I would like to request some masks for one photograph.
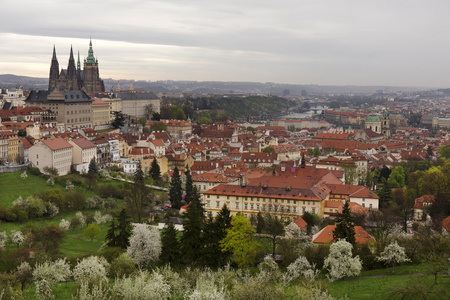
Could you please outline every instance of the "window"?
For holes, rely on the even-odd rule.
[[[266,210],[264,209],[266,208],[264,204],[262,207],[262,210]]]
[[[254,208],[254,204],[251,204],[251,208],[253,211]]]
[[[257,210],[261,209],[260,208],[260,205],[258,203],[257,205]]]
[[[217,195],[217,199],[219,199],[219,195]]]
[[[218,200],[216,203],[216,207],[219,208],[220,206],[220,202]]]
[[[239,209],[239,203],[236,203],[236,209]]]
[[[248,204],[245,204],[244,207],[246,209],[248,209]]]
[[[293,207],[293,212],[296,212],[296,207]]]
[[[302,209],[302,213],[305,213],[306,211],[304,206]]]
[[[315,208],[313,206],[312,211],[312,213],[315,214]]]
[[[362,203],[362,207],[365,207],[365,203]]]
[[[227,200],[231,199],[230,198],[230,196],[227,196]]]
[[[210,197],[209,193],[207,196],[208,200]]]

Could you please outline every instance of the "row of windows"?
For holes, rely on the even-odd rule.
[[[270,203],[274,202],[275,203],[279,203],[277,202],[291,204],[297,204],[297,202],[301,203],[302,202],[303,205],[313,205],[316,203],[313,201],[309,201],[305,200],[301,201],[294,200],[284,199],[274,199],[268,198],[267,201]],[[242,197],[242,200],[259,201],[266,202],[266,199],[267,198],[249,197]],[[220,195],[216,195],[216,199],[220,199]],[[235,200],[240,200],[240,197],[236,196],[238,197],[235,197]],[[209,199],[210,197],[209,193],[205,196]],[[226,199],[229,200],[231,196],[226,196]]]
[[[78,121],[78,119],[76,118],[74,119],[67,119],[67,123],[77,123]],[[80,118],[79,122],[80,121],[81,122],[90,121],[90,117],[85,117],[87,118]]]
[[[267,205],[267,209],[268,211],[272,211],[291,212],[291,208],[293,213],[297,213],[297,207],[292,207],[277,206]],[[261,210],[265,211],[266,210],[266,206],[265,204],[259,205],[261,204],[256,204],[250,203],[250,205],[246,203],[242,205],[245,210],[248,210],[250,206],[250,210]],[[240,203],[236,201],[235,205],[235,209],[239,209],[240,207]],[[316,207],[312,207],[310,211],[313,213],[316,213]],[[216,201],[216,208],[220,208],[220,201]],[[304,213],[307,211],[306,207],[302,207],[302,213]],[[210,203],[209,200],[206,204],[207,207],[210,207]]]

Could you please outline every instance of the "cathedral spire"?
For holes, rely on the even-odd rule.
[[[80,72],[81,70],[80,55],[79,51],[78,50],[78,54],[77,67],[77,71]]]
[[[85,59],[85,63],[96,63],[96,60],[93,53],[92,42],[92,40],[90,40],[88,53],[88,57]]]
[[[49,91],[53,91],[56,88],[58,79],[59,77],[59,64],[56,55],[55,45],[54,44],[52,57],[51,64],[49,78]]]

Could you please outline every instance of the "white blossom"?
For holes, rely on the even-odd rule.
[[[59,214],[59,207],[55,204],[51,202],[49,202],[48,205],[48,211],[50,216],[53,217]]]
[[[136,276],[132,277],[117,279],[112,289],[113,296],[126,300],[132,300],[136,299],[147,300],[169,299],[171,295],[170,292],[170,287],[163,275],[157,272],[150,274],[144,271],[140,271]]]
[[[11,236],[10,236],[12,243],[19,245],[25,240],[23,233],[20,231],[13,230],[12,232],[11,230]]]
[[[102,215],[100,211],[95,211],[94,216],[95,223],[100,224],[106,223],[112,220],[112,219],[111,215],[108,214]]]
[[[70,180],[67,180],[66,183],[66,190],[68,191],[72,191],[74,188],[74,186]]]
[[[92,256],[85,258],[78,263],[75,267],[73,271],[73,276],[76,281],[81,282],[85,282],[92,286],[100,283],[107,280],[106,278],[109,266],[109,264],[103,257]]]
[[[70,227],[70,223],[71,224],[69,220],[63,219],[62,218],[59,224],[59,227],[64,231],[70,230],[69,229]]]
[[[47,184],[51,186],[53,186],[55,183],[54,177],[52,176],[47,180]]]
[[[26,208],[28,205],[27,200],[25,199],[21,196],[19,196],[14,202],[13,200],[12,206],[15,207],[19,207]]]
[[[405,249],[397,244],[396,240],[394,243],[392,243],[385,247],[384,251],[376,258],[376,260],[381,261],[387,264],[392,264],[393,267],[392,272],[394,272],[394,265],[399,263],[408,262],[411,260],[406,256]]]
[[[215,276],[209,272],[205,272],[200,274],[200,275],[197,279],[195,288],[191,295],[189,295],[188,299],[193,300],[223,300],[227,299],[227,296],[225,288],[222,283],[217,284]]]
[[[82,228],[84,227],[86,223],[86,218],[84,214],[83,216],[83,213],[79,211],[76,213],[76,217],[79,219],[80,223],[80,227]]]
[[[301,277],[303,277],[307,279],[308,280],[314,280],[318,274],[318,270],[315,269],[315,265],[310,263],[306,258],[306,257],[301,256],[298,258],[292,263],[287,267],[287,271],[285,275],[288,281],[295,280],[296,280]]]
[[[334,280],[339,279],[345,276],[354,276],[359,274],[362,268],[362,264],[359,256],[352,257],[352,252],[353,246],[345,240],[340,239],[335,243],[330,246],[330,252],[329,256],[325,259],[324,264],[324,268],[329,269],[329,279]]]
[[[97,196],[92,197],[87,199],[87,204],[88,208],[94,208],[103,207],[104,201],[101,197]]]
[[[107,283],[100,282],[100,283],[91,287],[89,285],[87,282],[81,282],[79,290],[77,292],[77,296],[75,299],[72,295],[72,299],[87,300],[104,300],[111,299],[111,298],[108,294],[109,288]]]
[[[23,179],[26,179],[28,176],[26,170],[19,176]]]
[[[71,275],[71,271],[69,265],[65,259],[59,259],[54,262],[48,261],[43,262],[45,263],[37,264],[33,272],[33,278],[35,282],[41,281],[45,281],[51,285],[58,282],[66,281]]]
[[[155,228],[151,228],[145,224],[135,224],[132,235],[130,238],[130,244],[127,249],[127,253],[140,268],[148,266],[150,262],[158,260],[162,249],[161,240],[159,231]]]
[[[7,240],[7,234],[4,232],[0,232],[0,249],[4,248],[5,244]]]

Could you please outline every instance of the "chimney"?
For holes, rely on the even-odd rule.
[[[245,187],[246,186],[245,179],[245,175],[241,173],[240,176],[240,183],[241,187]]]

